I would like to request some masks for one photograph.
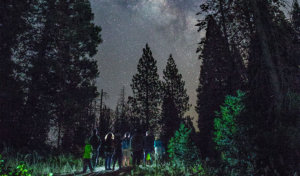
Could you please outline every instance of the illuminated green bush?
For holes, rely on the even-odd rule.
[[[191,139],[190,135],[192,131],[192,129],[190,129],[186,128],[184,124],[181,124],[179,129],[175,132],[175,134],[171,139],[169,142],[168,149],[171,167],[170,168],[174,174],[175,175],[185,174],[188,173],[200,175],[204,175],[204,170],[201,164],[199,157],[199,153],[197,148]]]
[[[6,157],[5,158],[5,164],[3,159],[2,165],[6,167],[1,167],[2,168],[8,167],[13,168],[17,168],[20,164],[24,164],[24,166],[26,166],[31,169],[31,175],[34,176],[48,175],[52,173],[59,173],[64,174],[77,172],[82,170],[82,160],[81,158],[77,158],[72,155],[68,154],[62,154],[57,156],[51,155],[47,155],[43,156],[35,152],[24,154],[17,152],[11,148],[7,147],[4,147],[4,149],[1,154]],[[1,173],[0,176],[2,176]]]
[[[184,124],[181,124],[180,127],[175,133],[174,138],[173,136],[169,142],[168,149],[169,156],[172,162],[178,165],[183,164],[184,166],[193,165],[198,159],[198,154],[197,149],[193,142],[191,140],[190,135],[192,130],[187,128],[186,128]]]
[[[20,162],[16,168],[6,167],[5,164],[5,160],[1,158],[3,157],[0,154],[0,176],[31,176],[32,170],[28,169],[25,163],[24,162]]]
[[[132,176],[138,175],[149,176],[155,175],[156,176],[183,176],[183,175],[187,176],[192,175],[207,176],[211,175],[206,173],[205,169],[200,161],[197,147],[194,144],[190,136],[192,130],[185,127],[185,125],[181,124],[179,129],[175,132],[174,136],[170,139],[168,147],[169,160],[160,164],[154,164],[151,166],[141,167],[137,167],[130,172]]]
[[[215,135],[214,141],[215,141],[217,145],[217,149],[222,150],[220,151],[226,150],[226,151],[230,149],[231,148],[232,140],[236,134],[238,129],[237,118],[240,114],[245,109],[244,105],[242,101],[245,95],[245,93],[238,91],[236,97],[232,96],[228,96],[225,98],[225,102],[220,108],[220,112],[216,112],[217,116],[214,121]],[[230,158],[228,154],[224,154],[224,158],[226,159]]]
[[[226,96],[224,104],[220,107],[220,111],[216,113],[216,117],[214,121],[214,142],[216,143],[216,147],[219,152],[221,152],[221,160],[222,158],[224,168],[222,168],[222,173],[228,175],[232,176],[245,175],[252,175],[254,168],[251,161],[254,159],[255,155],[247,151],[250,146],[245,136],[245,130],[247,130],[246,126],[241,124],[239,120],[240,115],[245,111],[245,107],[243,101],[245,97],[245,93],[241,91],[237,91],[237,96]]]
[[[133,176],[187,176],[191,175],[206,176],[210,176],[209,174],[205,174],[204,169],[199,163],[195,162],[195,164],[189,168],[191,169],[187,171],[186,171],[184,166],[178,167],[174,167],[174,165],[170,162],[166,162],[161,165],[155,165],[144,167],[137,167],[133,170],[132,170],[130,175]]]

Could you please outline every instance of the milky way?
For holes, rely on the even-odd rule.
[[[132,77],[136,72],[136,68],[138,61],[142,54],[142,48],[148,43],[157,62],[159,73],[162,79],[162,72],[166,64],[169,55],[171,52],[186,83],[187,92],[190,97],[190,103],[193,105],[188,113],[190,115],[197,118],[194,106],[196,105],[196,89],[198,85],[200,66],[200,62],[196,53],[197,44],[203,34],[198,33],[196,28],[197,18],[196,13],[200,10],[199,6],[202,0],[90,0],[92,5],[92,9],[95,15],[95,23],[102,27],[102,33],[103,42],[99,47],[99,52],[95,57],[98,61],[100,73],[100,77],[97,81],[98,88],[103,90],[108,93],[109,98],[105,100],[105,104],[114,109],[118,100],[121,87],[125,86],[127,95],[132,95],[132,91],[130,85]],[[283,9],[286,12],[290,10],[291,0],[287,0],[287,7]]]
[[[100,77],[97,82],[99,90],[102,89],[108,93],[109,97],[104,103],[114,109],[116,105],[120,92],[121,86],[125,86],[127,95],[132,95],[132,91],[130,85],[132,77],[136,72],[136,68],[138,61],[142,55],[142,50],[146,43],[148,43],[157,62],[159,73],[162,79],[162,72],[166,64],[169,55],[171,52],[185,81],[191,104],[196,105],[196,89],[198,85],[198,79],[200,68],[200,64],[196,50],[200,37],[195,26],[197,18],[196,14],[199,9],[199,5],[201,1],[197,0],[91,0],[92,8],[95,15],[95,23],[102,27],[102,33],[103,42],[99,47],[99,51],[95,58],[98,62],[100,73]],[[196,118],[194,107],[192,107],[189,113]]]

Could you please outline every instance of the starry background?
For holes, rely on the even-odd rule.
[[[115,109],[122,86],[125,86],[126,95],[132,95],[132,91],[130,86],[132,77],[137,71],[137,65],[138,61],[142,55],[142,50],[147,42],[148,43],[157,62],[158,72],[162,80],[162,73],[171,52],[186,83],[187,92],[190,97],[190,103],[193,105],[187,114],[196,117],[195,107],[196,101],[196,89],[198,85],[198,80],[200,68],[200,62],[196,53],[197,44],[200,40],[201,35],[196,28],[197,18],[196,14],[199,10],[199,6],[202,1],[196,0],[90,0],[92,5],[92,9],[95,15],[95,23],[103,28],[101,33],[104,43],[100,44],[98,54],[94,57],[98,62],[100,73],[100,77],[97,81],[97,85],[100,91],[102,89],[107,92],[109,97],[105,100],[105,104],[111,108]]]
[[[197,98],[196,90],[198,86],[200,69],[200,63],[196,50],[199,40],[205,33],[199,33],[195,25],[199,17],[195,14],[200,10],[199,6],[203,0],[90,0],[95,17],[95,23],[102,27],[102,36],[103,42],[99,47],[99,51],[94,58],[98,61],[100,76],[97,81],[97,85],[99,90],[103,89],[109,96],[104,103],[111,108],[115,109],[122,86],[125,86],[126,96],[133,94],[130,86],[132,77],[135,74],[138,61],[142,55],[142,50],[148,42],[154,57],[157,60],[158,72],[162,80],[162,73],[171,52],[177,64],[179,71],[182,75],[186,83],[186,87],[192,106],[187,114],[195,117],[194,122],[197,122],[197,115],[195,111],[195,107]],[[288,10],[290,10],[292,0],[286,0],[287,7],[283,9],[289,18]]]

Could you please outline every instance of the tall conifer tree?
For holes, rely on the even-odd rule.
[[[28,83],[28,98],[26,104],[23,126],[34,130],[27,130],[26,135],[31,137],[35,142],[43,142],[48,131],[48,122],[51,121],[58,127],[58,136],[57,145],[61,147],[62,141],[67,148],[72,147],[75,131],[79,125],[89,125],[82,129],[88,129],[93,122],[92,116],[87,109],[90,109],[93,100],[97,95],[97,89],[95,85],[95,79],[98,75],[97,61],[89,58],[96,54],[98,44],[102,42],[100,34],[101,28],[93,24],[93,15],[91,9],[90,2],[86,0],[78,0],[70,2],[62,1],[50,0],[48,1],[42,1],[38,2],[41,10],[39,17],[40,21],[36,22],[39,33],[32,35],[39,40],[32,43],[31,51],[32,55],[28,56],[30,64],[27,74],[29,78]]]
[[[214,145],[212,140],[213,134],[213,121],[215,116],[215,112],[222,103],[226,95],[240,88],[242,84],[241,81],[241,76],[232,63],[234,63],[226,38],[223,36],[219,26],[213,17],[209,16],[208,19],[206,36],[205,40],[203,44],[203,49],[201,54],[199,57],[202,61],[200,73],[200,79],[198,90],[197,88],[198,96],[197,105],[196,110],[199,116],[198,124],[200,132],[200,136],[201,144],[200,149],[203,155],[201,156],[214,156]],[[234,80],[236,83],[232,84]]]
[[[165,92],[162,104],[161,121],[161,138],[163,142],[164,145],[167,145],[169,141],[174,134],[176,130],[178,130],[179,127],[182,122],[183,124],[183,120],[184,119],[180,118],[179,113],[175,104],[175,102],[174,97],[170,94]]]
[[[187,91],[185,87],[185,83],[182,78],[182,76],[179,72],[174,59],[173,58],[171,54],[168,59],[166,67],[163,72],[163,78],[164,80],[162,84],[163,84],[163,88],[164,94],[170,93],[169,94],[169,96],[173,97],[175,105],[179,114],[177,115],[181,118],[185,117],[184,116],[184,113],[189,110],[190,105],[189,104],[189,98],[187,94]]]
[[[163,86],[163,91],[162,114],[162,137],[165,144],[169,141],[169,139],[173,136],[175,131],[179,128],[180,123],[183,122],[184,114],[190,107],[189,102],[189,98],[186,92],[185,86],[185,82],[182,80],[182,76],[179,72],[175,62],[171,54],[168,59],[166,67],[163,72],[163,78],[164,80],[162,84]]]
[[[250,145],[257,147],[248,154],[254,153],[255,157],[252,164],[256,166],[256,174],[265,175],[274,175],[279,172],[282,175],[287,175],[293,164],[291,154],[296,142],[288,136],[295,127],[297,116],[292,108],[285,106],[293,104],[289,101],[296,98],[291,98],[288,92],[293,84],[291,78],[299,68],[295,68],[296,64],[294,55],[295,51],[292,42],[294,38],[290,23],[288,23],[284,14],[280,9],[283,5],[283,1],[271,0],[273,1],[261,0],[241,1],[207,0],[201,6],[204,12],[214,17],[218,24],[222,25],[223,36],[227,36],[224,29],[227,31],[231,51],[233,51],[234,46],[240,50],[243,55],[243,59],[246,59],[248,64],[247,71],[248,80],[246,90],[249,92],[245,101],[247,112],[239,118],[239,123],[240,127],[246,129],[243,134]],[[200,22],[198,25],[203,29],[205,22]],[[272,169],[268,171],[263,170],[268,167]],[[222,14],[222,7],[225,21]],[[245,153],[250,151],[242,150]]]
[[[143,127],[148,130],[157,127],[158,118],[159,112],[158,106],[160,102],[160,90],[161,84],[159,80],[159,76],[157,72],[156,60],[153,58],[152,53],[147,43],[146,46],[143,50],[143,54],[138,63],[137,68],[137,73],[133,77],[131,86],[133,91],[133,97],[135,100],[138,113],[139,118],[142,120]]]
[[[15,61],[19,58],[14,58],[14,52],[16,52],[18,44],[20,41],[20,35],[29,28],[26,22],[26,16],[30,8],[30,3],[28,0],[20,1],[16,1],[10,0],[8,1],[1,1],[0,12],[0,80],[0,141],[4,141],[11,145],[18,145],[20,139],[22,139],[16,130],[14,123],[20,121],[20,116],[22,113],[23,104],[25,100],[24,99],[23,80],[22,82],[17,74],[20,72],[20,67]]]

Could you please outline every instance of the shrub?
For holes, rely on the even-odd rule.
[[[196,162],[195,163],[192,167],[191,165],[189,172],[185,171],[184,167],[174,167],[174,166],[171,162],[167,162],[161,165],[153,165],[150,167],[137,167],[133,170],[131,172],[131,176],[188,176],[190,175],[209,176],[209,174],[205,174],[204,169],[201,164],[200,164]]]
[[[216,143],[216,147],[219,152],[221,152],[221,157],[224,165],[223,172],[225,171],[226,174],[231,176],[246,175],[252,175],[254,168],[252,164],[252,160],[254,159],[255,155],[248,151],[247,147],[251,147],[248,142],[245,136],[245,130],[247,130],[247,127],[241,124],[239,120],[240,115],[245,111],[245,107],[243,101],[245,97],[245,93],[241,91],[237,91],[237,96],[226,96],[224,104],[220,108],[220,112],[216,112],[216,117],[214,121],[214,142]]]
[[[5,167],[18,168],[20,164],[21,165],[24,164],[24,166],[31,168],[31,174],[32,176],[36,176],[45,175],[51,173],[59,173],[63,174],[68,173],[73,173],[77,171],[82,170],[82,160],[81,158],[77,158],[72,155],[68,154],[64,154],[56,156],[51,155],[43,156],[37,153],[38,152],[33,152],[25,154],[20,153],[15,151],[11,148],[7,147],[5,147],[2,153],[1,152],[2,156],[5,156],[5,162],[4,164],[4,159],[2,165],[4,165],[4,169]]]
[[[197,148],[191,139],[190,135],[192,131],[192,129],[190,129],[186,128],[184,124],[181,124],[180,127],[175,133],[174,138],[173,136],[169,142],[168,149],[168,151],[170,159],[170,163],[173,167],[173,171],[179,174],[180,173],[185,172],[196,173],[200,174],[200,173],[204,172],[201,163],[199,159],[199,153]]]
[[[0,176],[31,176],[32,174],[32,170],[28,169],[25,163],[24,162],[20,162],[16,168],[14,169],[10,167],[6,167],[5,160],[1,158],[3,157],[0,154]]]

